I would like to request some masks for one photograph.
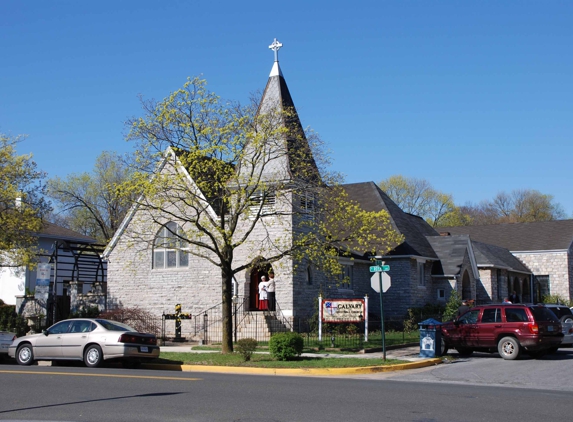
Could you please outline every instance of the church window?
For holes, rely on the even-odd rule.
[[[313,220],[315,215],[315,201],[314,194],[307,192],[303,192],[300,196],[300,202],[299,206],[303,217],[308,220]]]
[[[313,274],[311,265],[308,265],[306,269],[306,280],[308,285],[312,285],[313,283]]]
[[[189,263],[188,247],[188,243],[181,239],[184,233],[180,226],[173,222],[168,223],[159,230],[155,239],[153,255],[153,269],[175,268],[188,267]]]
[[[274,213],[275,209],[276,196],[274,192],[270,192],[256,191],[250,197],[250,210],[252,215],[254,216],[260,211],[261,215],[269,214]]]
[[[419,284],[420,286],[424,286],[426,285],[425,274],[425,262],[423,261],[418,261],[417,263],[418,277]]]

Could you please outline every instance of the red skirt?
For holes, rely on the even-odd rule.
[[[268,310],[268,300],[266,299],[262,300],[259,300],[259,310]]]

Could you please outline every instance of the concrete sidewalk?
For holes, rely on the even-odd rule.
[[[389,347],[386,351],[386,359],[395,359],[416,362],[427,360],[427,357],[420,357],[420,350],[419,346],[409,346],[405,347]],[[311,353],[303,353],[302,356],[307,357],[334,358],[350,358],[373,359],[383,359],[383,351],[367,353],[339,354],[335,352]],[[196,350],[192,348],[198,344],[192,343],[177,343],[169,342],[164,346],[160,347],[161,352],[194,353],[215,353],[218,351]],[[268,353],[266,352],[257,352],[260,353]]]

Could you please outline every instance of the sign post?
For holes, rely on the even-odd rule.
[[[382,343],[383,355],[383,359],[386,360],[385,334],[384,320],[383,303],[383,294],[384,290],[383,287],[382,276],[383,272],[386,272],[390,270],[390,265],[383,265],[383,261],[376,261],[376,266],[370,266],[370,272],[374,272],[378,273],[379,288],[380,302],[381,326]],[[390,286],[388,282],[388,288]]]

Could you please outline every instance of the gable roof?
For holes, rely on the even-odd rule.
[[[87,243],[95,243],[98,241],[91,237],[84,235],[80,233],[57,225],[49,222],[43,222],[43,226],[41,231],[36,235],[40,237],[58,239],[72,241],[77,241]]]
[[[159,164],[152,177],[153,177],[162,172],[169,162],[173,161],[173,166],[177,171],[182,173],[187,182],[191,184],[197,188],[198,195],[201,195],[206,204],[206,209],[213,217],[217,216],[215,209],[196,184],[185,167],[181,162],[174,148],[168,147],[164,154],[163,160]],[[118,229],[108,244],[103,253],[104,259],[107,259],[117,244],[120,238],[127,228],[139,208],[138,202],[141,200],[142,196],[140,196],[139,200],[134,203],[124,218]]]
[[[447,227],[441,227],[436,229],[440,232],[447,232],[453,234],[469,234],[473,240],[504,247],[511,251],[567,250],[571,247],[573,240],[573,220],[555,220],[540,222],[496,224],[490,225]]]
[[[451,235],[449,236],[429,236],[428,240],[436,252],[440,259],[442,271],[441,275],[450,276],[459,275],[464,260],[466,255],[469,257],[475,277],[479,279],[478,267],[498,268],[518,272],[530,274],[531,272],[525,265],[505,248],[471,240],[470,235]]]
[[[531,274],[531,270],[517,258],[507,249],[502,247],[475,241],[472,241],[472,243],[478,266],[493,267]]]
[[[466,255],[470,256],[469,246],[470,244],[469,236],[465,235],[459,235],[457,236],[428,236],[427,238],[440,260],[442,271],[440,275],[449,276],[454,276],[459,275]],[[477,267],[473,269],[476,274],[477,272]]]
[[[438,234],[426,221],[419,217],[406,213],[399,208],[397,204],[392,201],[374,182],[346,184],[342,185],[350,200],[357,202],[366,211],[372,211],[377,212],[385,209],[389,214],[392,226],[396,231],[404,236],[405,241],[388,253],[388,256],[417,256],[436,259],[438,258],[426,236],[437,236]]]

